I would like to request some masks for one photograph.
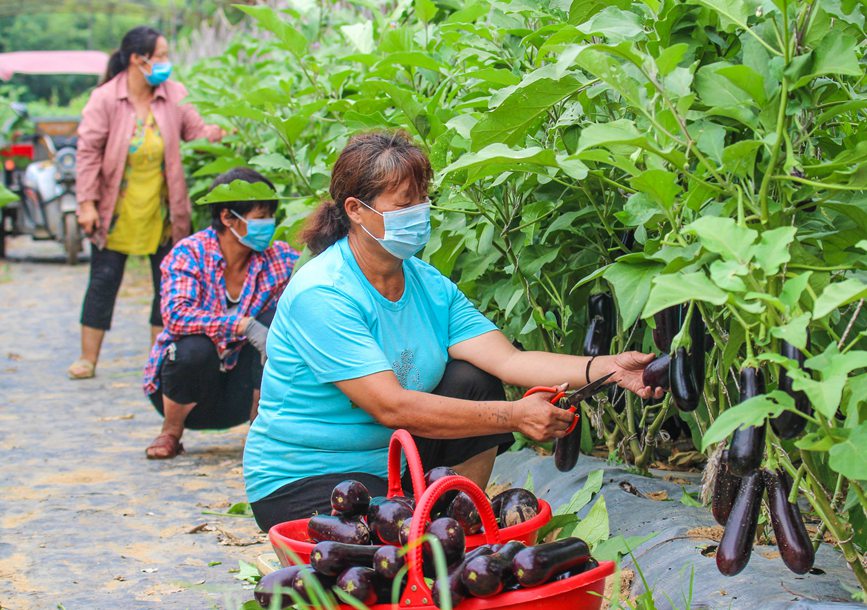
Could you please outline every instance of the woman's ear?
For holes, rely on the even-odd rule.
[[[358,224],[362,224],[362,219],[360,213],[361,204],[360,204],[358,199],[354,197],[348,197],[345,199],[344,206],[345,210],[351,222]]]
[[[234,224],[237,220],[228,208],[223,208],[220,212],[220,218],[221,222],[225,228],[229,228],[234,226]]]

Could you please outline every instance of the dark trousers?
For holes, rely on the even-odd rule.
[[[181,338],[170,344],[160,368],[160,389],[149,397],[158,412],[164,416],[163,395],[180,404],[197,403],[185,421],[185,427],[191,429],[225,429],[249,421],[253,392],[261,387],[263,368],[259,351],[248,343],[241,349],[237,363],[231,370],[221,372],[221,362],[213,341],[205,335],[189,335]],[[276,310],[272,309],[256,317],[261,324],[270,326]]]
[[[93,246],[91,253],[89,283],[85,294],[80,321],[82,325],[102,330],[110,330],[116,298],[122,281],[127,255],[107,248],[99,249]],[[171,243],[158,247],[157,251],[149,256],[154,294],[150,316],[150,325],[163,326],[160,310],[160,264],[165,256],[171,249]]]
[[[309,517],[314,514],[331,512],[330,499],[333,487],[338,483],[347,479],[354,479],[363,483],[374,497],[387,494],[387,480],[365,472],[349,472],[310,477],[289,483],[267,496],[250,504],[258,526],[266,532],[274,525],[285,521]],[[512,434],[508,433],[446,440],[414,437],[425,471],[438,466],[456,466],[493,447],[498,447],[498,454],[507,450],[514,441]],[[477,401],[501,401],[506,399],[502,383],[491,375],[464,361],[450,361],[447,365],[442,379],[432,393],[438,395]],[[408,495],[412,489],[407,473],[403,478],[403,488]]]

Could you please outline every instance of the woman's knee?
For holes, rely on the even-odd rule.
[[[178,339],[169,346],[165,362],[175,369],[186,369],[194,372],[199,376],[205,368],[215,364],[219,365],[219,360],[214,343],[206,335],[189,335]]]
[[[433,393],[450,397],[477,400],[505,400],[505,390],[501,381],[494,376],[463,360],[452,360],[447,363],[442,380]]]

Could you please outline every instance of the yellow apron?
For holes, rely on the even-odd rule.
[[[164,142],[151,112],[144,122],[137,120],[136,130],[131,141],[120,192],[106,246],[112,250],[131,255],[153,254],[169,234],[168,216],[163,203],[165,199],[164,156]]]

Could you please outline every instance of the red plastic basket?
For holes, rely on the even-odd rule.
[[[407,555],[408,574],[407,583],[398,603],[373,605],[370,610],[390,610],[398,608],[438,608],[433,605],[431,592],[422,573],[422,545],[417,543],[424,532],[425,525],[435,501],[445,492],[453,490],[462,490],[471,497],[479,510],[485,530],[486,542],[493,544],[503,541],[491,507],[483,491],[469,479],[458,476],[442,478],[432,484],[420,498],[413,519],[410,534],[411,551]],[[508,592],[489,598],[470,598],[456,606],[461,610],[489,610],[505,608],[519,608],[523,610],[600,610],[606,578],[614,571],[614,562],[602,562],[597,568],[561,581],[556,581],[537,587]],[[351,610],[352,606],[340,605],[340,610]]]
[[[388,458],[388,497],[404,496],[401,481],[401,452],[405,455],[416,498],[425,493],[424,472],[418,450],[411,435],[407,430],[399,429],[394,432],[390,440]],[[307,530],[308,518],[282,522],[269,529],[269,540],[282,566],[288,566],[296,563],[286,549],[291,550],[302,563],[307,563],[315,544],[309,540]],[[538,531],[552,519],[552,512],[549,504],[540,498],[538,515],[524,522],[498,531],[502,540],[517,540],[529,545],[536,544]],[[466,543],[467,549],[475,548],[487,542],[485,533],[467,536]]]

